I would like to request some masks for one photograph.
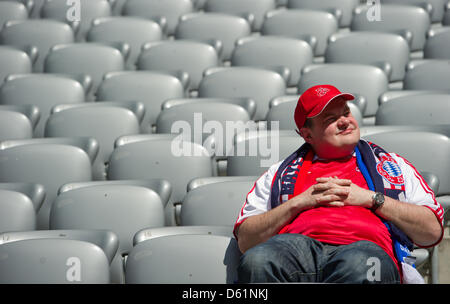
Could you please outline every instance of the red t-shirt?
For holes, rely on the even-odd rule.
[[[346,206],[342,207],[321,207],[310,209],[299,214],[293,221],[282,228],[278,233],[297,233],[305,235],[324,243],[339,245],[349,244],[357,241],[364,240],[372,241],[381,247],[394,261],[397,264],[395,256],[393,251],[391,238],[387,228],[383,223],[380,218],[369,209],[358,206]],[[311,165],[303,177],[302,186],[295,189],[294,196],[304,191],[317,182],[315,178],[335,176],[342,179],[350,179],[355,184],[363,188],[368,189],[367,183],[358,168],[356,162],[356,157],[352,157],[349,161],[336,161],[320,160],[312,161]]]

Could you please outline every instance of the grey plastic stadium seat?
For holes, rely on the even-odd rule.
[[[247,20],[242,17],[218,13],[193,13],[182,16],[174,35],[176,39],[188,39],[204,41],[219,40],[222,44],[222,51],[220,55],[220,59],[225,61],[229,60],[237,40],[250,35],[251,33],[251,27]]]
[[[239,39],[236,43],[236,45],[230,61],[232,66],[282,66],[288,68],[290,72],[290,77],[287,86],[295,86],[299,81],[301,69],[305,66],[313,63],[313,51],[310,45],[304,41],[297,39],[287,37],[273,36],[266,36],[256,37],[252,36]]]
[[[233,155],[227,157],[227,175],[232,176],[243,176],[254,175],[259,176],[267,170],[272,165],[285,158],[298,149],[304,142],[303,138],[294,131],[281,130],[272,131],[260,130],[241,133],[236,136],[234,143]]]
[[[188,192],[183,200],[180,217],[182,226],[197,225],[215,225],[234,226],[236,220],[248,193],[256,181],[252,181],[228,181],[212,183],[195,188]]]
[[[99,145],[99,153],[97,157],[97,162],[94,167],[94,179],[103,181],[106,177],[106,167],[114,147],[114,143],[117,138],[124,135],[139,134],[139,123],[138,119],[131,110],[123,107],[110,105],[106,102],[97,102],[95,103],[86,103],[73,106],[69,108],[65,105],[59,107],[57,106],[52,109],[52,113],[48,118],[44,133],[45,137],[91,137],[96,139]]]
[[[182,139],[203,145],[209,152],[217,156],[225,156],[227,152],[227,144],[231,145],[231,141],[235,134],[245,129],[245,125],[251,120],[248,113],[242,106],[228,103],[224,103],[199,101],[181,104],[165,109],[159,114],[156,125],[156,133],[171,133],[182,134]],[[214,146],[209,146],[204,144],[206,139],[211,136],[214,136]],[[201,135],[198,139],[198,135]]]
[[[186,72],[189,76],[189,88],[192,90],[197,90],[204,71],[208,68],[219,66],[219,60],[217,52],[215,48],[208,44],[200,42],[185,40],[176,40],[172,41],[166,41],[147,43],[143,47],[137,63],[138,70],[160,70],[171,71],[180,70]]]
[[[152,127],[155,123],[163,102],[168,99],[175,98],[181,98],[185,97],[183,83],[176,77],[168,74],[146,71],[128,71],[124,72],[107,73],[97,91],[97,100],[137,101],[143,102],[146,110],[144,118],[141,123],[141,132],[146,133],[151,133]]]
[[[13,231],[23,231],[36,229],[36,212],[33,203],[29,197],[22,193],[8,190],[1,189],[0,192],[0,232]]]
[[[47,73],[85,74],[91,75],[93,83],[92,92],[94,95],[104,75],[109,72],[124,70],[124,57],[120,50],[114,47],[102,44],[92,43],[76,43],[72,44],[57,45],[52,47],[45,61],[44,70]]]
[[[298,9],[279,9],[267,13],[262,26],[261,31],[261,35],[279,35],[303,39],[310,42],[313,47],[315,56],[323,56],[327,45],[327,41],[329,36],[338,31],[338,22],[332,13],[321,11]]]
[[[430,59],[426,60],[420,60],[411,62],[408,64],[403,86],[404,90],[443,90],[448,92],[450,89],[450,83],[447,81],[450,76],[450,60],[436,59]]]
[[[58,189],[62,184],[79,181],[88,181],[92,179],[91,160],[86,152],[78,146],[62,143],[58,143],[58,139],[31,139],[27,140],[5,141],[0,144],[0,182],[19,182],[38,183],[44,186],[47,194],[38,214],[37,229],[47,229],[51,205],[56,195]],[[70,141],[81,143],[81,138],[79,139],[71,139]]]
[[[161,106],[163,110],[182,104],[202,102],[211,103],[226,103],[238,105],[244,108],[252,120],[256,112],[256,102],[249,98],[226,98],[212,97],[208,98],[204,98],[181,98],[169,99],[164,102]]]
[[[428,38],[425,45],[424,50],[424,58],[435,59],[445,59],[449,60],[450,56],[447,51],[450,47],[450,27],[444,27],[440,28],[433,29],[428,32]]]
[[[82,182],[74,183],[69,183],[64,185],[58,190],[58,194],[68,191],[84,187],[105,185],[109,186],[120,185],[131,185],[143,187],[148,188],[156,192],[159,196],[164,206],[167,205],[169,199],[172,191],[172,188],[170,184],[167,180],[155,178],[150,178],[143,180],[125,180],[103,181]]]
[[[443,90],[391,90],[393,91],[388,91],[380,95],[379,99],[379,103],[380,105],[383,103],[402,97],[421,95],[438,94],[444,94],[448,93],[447,91]]]
[[[360,131],[362,137],[373,134],[389,132],[413,131],[420,132],[428,132],[442,134],[450,138],[450,125],[434,125],[428,124],[426,125],[379,125],[363,126]]]
[[[96,18],[111,16],[112,13],[109,1],[105,0],[78,0],[79,5],[77,6],[75,2],[71,5],[67,5],[67,0],[53,0],[51,1],[46,1],[42,7],[41,12],[41,18],[50,19],[55,19],[78,27],[76,35],[76,41],[80,42],[85,41],[85,39],[87,32],[91,26],[92,21]],[[77,8],[79,14],[77,17]],[[80,20],[74,20],[78,18]]]
[[[4,140],[15,139],[24,139],[33,137],[33,128],[31,123],[29,119],[23,114],[18,112],[12,111],[8,111],[0,109],[0,141]]]
[[[101,185],[81,187],[60,193],[55,200],[51,210],[50,219],[50,229],[105,229],[115,232],[119,239],[119,248],[111,266],[112,282],[117,283],[123,283],[123,265],[122,256],[126,255],[132,248],[133,238],[136,232],[148,227],[157,227],[164,226],[164,207],[158,194],[149,188],[135,185],[101,184]]]
[[[143,137],[144,139],[127,143],[121,145],[117,145],[111,156],[108,169],[108,180],[138,179],[157,178],[166,179],[172,186],[172,194],[166,207],[166,225],[174,225],[175,204],[181,202],[186,192],[186,185],[192,179],[198,177],[213,176],[213,161],[212,157],[204,147],[198,144],[190,142],[185,142],[175,138],[159,138],[151,139]]]
[[[106,256],[102,249],[94,244],[82,241],[62,239],[28,239],[4,244],[0,245],[0,255],[6,258],[0,260],[0,283],[5,284],[81,284],[104,284],[109,283],[110,279],[109,264]]]
[[[253,99],[257,104],[257,110],[254,119],[259,120],[265,119],[267,113],[269,102],[274,97],[286,94],[286,83],[284,78],[275,71],[258,68],[248,67],[223,67],[221,68],[212,68],[206,71],[203,79],[200,84],[198,92],[198,97],[245,97]]]
[[[372,22],[367,18],[369,6],[365,5],[361,5],[355,9],[351,25],[350,27],[351,31],[370,31],[387,32],[399,34],[410,40],[410,51],[420,51],[423,49],[426,39],[426,33],[430,26],[430,18],[428,12],[420,7],[404,5],[391,5],[385,4],[380,6],[380,14],[382,21],[374,21]],[[410,21],[414,19],[414,23]]]
[[[162,284],[166,283],[203,284],[209,284],[213,283],[217,284],[234,283],[237,278],[237,267],[239,263],[240,253],[236,240],[230,237],[215,235],[171,235],[153,239],[138,243],[131,252],[127,260],[126,271],[126,283],[137,284]],[[148,252],[152,252],[151,256],[147,254]]]
[[[232,182],[248,182],[253,181],[253,182],[257,180],[259,176],[216,176],[212,177],[196,178],[189,182],[187,186],[187,190],[188,192],[196,188],[206,185],[215,184],[213,183]]]
[[[374,65],[385,71],[390,81],[402,81],[404,77],[406,66],[409,61],[409,47],[407,42],[402,36],[388,33],[368,32],[352,32],[343,34],[335,34],[330,37],[328,46],[325,55],[325,63],[356,63]]]
[[[45,58],[51,47],[58,44],[73,43],[75,38],[72,28],[65,23],[55,20],[33,19],[34,20],[14,21],[7,22],[0,33],[0,43],[20,47],[31,45],[36,47],[38,51],[38,56],[33,66],[33,72],[42,72]]]
[[[33,132],[40,118],[40,111],[38,107],[34,105],[28,104],[30,105],[8,105],[0,104],[0,111],[13,111],[25,115],[30,122]]]
[[[299,96],[295,95],[293,96],[283,96],[284,100],[276,105],[270,107],[268,114],[266,119],[268,123],[275,121],[279,122],[279,130],[297,130],[294,119],[293,120],[296,105],[297,105]],[[363,118],[359,108],[354,104],[348,101],[348,105],[353,115],[357,121],[360,128],[363,124]]]
[[[417,170],[430,172],[436,175],[439,180],[439,190],[436,194],[438,200],[444,208],[448,208],[450,200],[450,164],[448,161],[448,156],[450,152],[450,141],[448,136],[441,134],[429,132],[415,131],[390,131],[392,132],[377,133],[364,136],[364,138],[377,144],[389,151],[397,153],[412,163]]]
[[[441,22],[443,18],[446,0],[381,0],[381,5],[388,4],[412,5],[421,7],[427,10],[431,10],[431,21],[434,23],[439,23]]]
[[[0,30],[1,30],[3,26],[7,21],[12,20],[23,20],[28,18],[28,11],[24,4],[20,3],[21,2],[5,1],[0,1]]]
[[[18,73],[32,73],[32,61],[26,52],[19,49],[8,46],[0,46],[0,84],[2,84],[7,76],[11,74]]]
[[[233,226],[222,226],[216,225],[210,226],[202,225],[200,226],[178,226],[164,227],[146,228],[136,233],[134,237],[133,244],[135,246],[139,243],[149,240],[157,238],[162,237],[173,235],[187,235],[191,234],[212,235],[218,235],[230,237],[233,237]]]
[[[409,125],[450,124],[450,94],[424,94],[395,98],[388,102],[382,103],[377,111],[375,123],[378,125]]]
[[[21,193],[25,195],[32,201],[34,209],[37,212],[41,207],[46,195],[45,189],[43,185],[32,183],[0,183],[0,190],[7,190]]]
[[[52,107],[57,104],[66,103],[81,103],[85,101],[85,91],[81,83],[74,79],[60,75],[42,74],[25,74],[21,75],[13,75],[7,79],[0,89],[0,104],[7,105],[21,106],[26,105],[33,105],[39,108],[40,118],[34,129],[34,137],[42,137],[44,133],[44,127]]]
[[[135,65],[142,46],[146,43],[152,41],[157,41],[162,40],[163,36],[162,30],[158,23],[151,20],[135,17],[108,17],[95,19],[92,24],[92,26],[87,34],[86,40],[89,42],[124,42],[130,45],[130,53],[127,58],[126,65],[127,69],[132,70],[136,69]]]
[[[122,11],[122,15],[127,16],[136,16],[148,18],[163,17],[167,20],[167,30],[169,35],[173,34],[181,16],[193,12],[194,8],[191,0],[167,0],[163,1],[155,0],[127,0],[123,6]]]
[[[292,9],[301,9],[322,10],[330,12],[338,18],[340,27],[349,27],[352,17],[353,9],[361,2],[358,0],[324,0],[320,1],[312,0],[287,0],[287,8]]]
[[[106,230],[80,230],[46,230],[24,231],[6,232],[0,234],[0,245],[13,242],[32,239],[63,239],[84,241],[95,244],[103,250],[110,264],[111,263],[117,251],[119,245],[119,241],[117,236],[114,232]]]
[[[310,87],[319,84],[329,84],[333,85],[343,92],[348,92],[359,96],[363,96],[367,101],[367,105],[363,114],[364,117],[375,115],[378,105],[378,99],[380,95],[388,90],[388,79],[385,73],[379,68],[373,66],[357,64],[325,64],[321,65],[313,65],[305,67],[298,86],[298,92],[301,94]]]
[[[247,14],[252,14],[254,18],[252,27],[254,31],[259,31],[263,22],[264,16],[267,12],[276,8],[276,0],[230,0],[226,1],[218,0],[207,0],[203,8],[205,12],[210,12],[230,14],[234,15],[243,16]]]

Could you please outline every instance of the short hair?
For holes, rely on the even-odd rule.
[[[307,118],[305,121],[304,126],[302,127],[311,128],[312,128],[313,124],[313,120],[311,118]]]

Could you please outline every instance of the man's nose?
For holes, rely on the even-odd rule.
[[[348,117],[344,116],[339,117],[338,126],[340,129],[347,128],[350,122],[349,121]]]

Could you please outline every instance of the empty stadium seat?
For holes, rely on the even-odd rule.
[[[245,14],[252,14],[254,19],[252,26],[254,31],[259,31],[263,22],[264,16],[267,12],[276,8],[276,0],[230,0],[226,1],[218,0],[207,0],[204,5],[203,8],[205,12],[212,12],[229,14],[241,16],[245,16]]]
[[[50,1],[46,1],[43,5],[40,12],[41,18],[54,19],[73,25],[77,26],[76,41],[81,42],[85,41],[87,32],[91,26],[92,21],[96,18],[111,16],[112,12],[111,7],[108,0],[80,0],[68,4],[67,0],[54,0]]]
[[[73,78],[62,75],[42,74],[22,74],[20,75],[13,75],[7,78],[4,84],[0,88],[0,104],[4,105],[23,106],[33,105],[39,109],[40,114],[40,118],[34,129],[34,137],[42,137],[44,134],[44,127],[52,107],[58,104],[67,103],[83,103],[85,100],[85,90],[80,82]]]
[[[30,239],[6,243],[0,245],[0,255],[5,258],[0,260],[0,283],[5,284],[96,284],[104,284],[109,283],[110,279],[109,263],[105,254],[101,248],[94,244],[82,241],[65,239]]]
[[[373,31],[395,33],[403,36],[410,41],[410,51],[422,51],[426,40],[426,34],[431,24],[428,12],[424,9],[420,7],[404,5],[385,4],[380,6],[380,14],[382,22],[370,21],[367,17],[368,11],[370,7],[366,5],[361,5],[355,9],[351,25],[350,27],[351,31]],[[414,23],[410,21],[414,19]]]
[[[50,209],[59,187],[67,182],[87,181],[92,179],[92,175],[91,160],[86,152],[78,146],[68,144],[58,143],[58,139],[30,139],[26,140],[5,141],[0,144],[0,182],[25,182],[42,184],[45,188],[46,192],[46,197],[38,213],[37,229],[48,229]],[[82,138],[67,140],[82,145]]]
[[[198,97],[245,97],[253,99],[257,103],[257,108],[254,120],[261,120],[265,119],[267,113],[270,100],[276,96],[285,95],[286,91],[286,83],[284,78],[278,73],[272,70],[268,70],[260,68],[246,67],[222,67],[218,68],[212,68],[207,70],[199,86]]]
[[[45,189],[43,185],[34,183],[22,183],[19,182],[15,183],[0,183],[0,189],[5,190],[17,192],[21,193],[27,196],[32,202],[34,208],[36,212],[40,209],[46,195]]]
[[[36,229],[36,212],[33,203],[29,197],[22,193],[13,191],[0,189],[0,232],[15,231],[23,231]]]
[[[130,45],[130,52],[126,61],[126,66],[128,70],[135,70],[136,66],[135,65],[142,46],[146,43],[153,41],[158,41],[163,39],[163,33],[159,24],[151,20],[135,17],[124,17],[107,17],[95,19],[92,23],[92,26],[88,32],[86,39],[89,42],[123,42]]]
[[[124,70],[125,61],[124,56],[120,49],[105,44],[95,43],[75,43],[71,44],[63,44],[52,47],[46,59],[43,70],[47,73],[84,74],[88,74],[92,79],[92,94],[86,99],[91,100],[95,100],[95,93],[99,84],[102,80],[104,75],[109,72]]]
[[[181,98],[185,97],[185,91],[182,81],[173,75],[156,72],[144,71],[126,71],[124,72],[116,72],[106,74],[97,91],[97,100],[135,101],[143,102],[145,109],[145,114],[141,124],[141,132],[146,133],[152,133],[152,127],[156,122],[157,117],[161,109],[161,105],[165,100],[173,98]]]
[[[297,39],[287,37],[273,36],[266,36],[256,37],[252,36],[239,39],[236,43],[236,45],[230,61],[232,66],[258,66],[263,67],[278,66],[282,66],[289,69],[290,73],[290,77],[287,86],[295,86],[299,81],[301,69],[305,66],[313,63],[313,51],[310,45],[304,41]]]
[[[328,46],[325,55],[325,63],[356,63],[374,65],[382,69],[387,75],[390,81],[402,81],[404,77],[406,66],[409,61],[409,47],[407,42],[402,36],[388,33],[368,32],[352,32],[343,34],[335,34],[330,37]]]
[[[443,18],[446,0],[381,0],[381,5],[386,4],[392,4],[411,5],[418,6],[431,11],[431,15],[430,18],[433,23],[440,23]]]
[[[404,80],[404,90],[431,90],[450,91],[450,84],[447,80],[450,76],[450,60],[440,59],[429,59],[425,60],[419,60],[408,63],[406,74]]]
[[[197,90],[205,70],[212,67],[219,66],[219,56],[216,49],[212,46],[208,44],[194,41],[184,40],[175,40],[173,41],[164,41],[145,44],[139,57],[137,64],[139,70],[156,70],[174,71],[178,70],[186,72],[189,76],[189,88],[192,90]]]
[[[164,209],[160,197],[154,191],[142,186],[121,184],[107,184],[103,183],[99,185],[91,185],[62,192],[57,196],[53,204],[50,215],[50,229],[104,229],[112,231],[117,234],[119,241],[119,248],[111,266],[112,282],[117,283],[123,283],[123,264],[122,257],[131,251],[134,234],[143,228],[164,226]]]
[[[18,112],[6,110],[2,110],[0,106],[0,141],[12,139],[24,139],[33,137],[33,127],[30,120],[23,114]]]
[[[103,181],[106,177],[106,166],[114,147],[115,140],[121,136],[135,134],[139,134],[139,121],[135,114],[127,108],[116,105],[109,105],[108,102],[97,102],[95,103],[88,103],[68,105],[56,106],[52,109],[52,113],[49,117],[45,129],[44,137],[91,137],[96,139],[99,145],[99,152],[94,170],[94,179]]]
[[[7,22],[0,33],[0,43],[20,47],[24,47],[28,45],[36,46],[38,52],[38,56],[33,66],[33,72],[43,72],[44,61],[51,47],[58,44],[74,43],[74,33],[71,27],[65,23],[55,20],[33,19],[32,20],[14,21]]]
[[[187,39],[203,41],[219,40],[222,45],[222,51],[220,55],[220,59],[226,61],[230,59],[236,41],[240,38],[248,36],[251,34],[251,27],[247,20],[241,17],[219,13],[194,13],[190,14],[184,15],[180,18],[179,24],[175,31],[174,35],[176,39]]]
[[[24,4],[20,3],[21,2],[5,1],[0,1],[0,31],[4,25],[7,21],[14,20],[24,20],[28,18],[28,11]]]
[[[327,11],[338,17],[339,25],[341,27],[349,27],[352,18],[352,14],[354,9],[360,2],[359,0],[324,0],[320,1],[310,0],[287,0],[287,8],[292,9],[301,9],[322,10]]]
[[[316,56],[323,56],[327,45],[327,41],[329,36],[338,31],[338,22],[332,13],[321,11],[298,9],[279,9],[267,13],[262,26],[261,31],[261,35],[279,35],[303,39],[307,40],[313,47],[315,57]]]
[[[259,176],[215,176],[211,177],[208,177],[196,178],[190,181],[187,186],[187,190],[188,192],[192,190],[201,186],[217,183],[226,182],[230,181],[231,182],[245,182],[256,181]]]
[[[163,1],[155,0],[127,0],[122,7],[122,15],[127,16],[136,16],[148,18],[163,17],[167,20],[167,32],[170,36],[173,34],[181,16],[193,12],[194,10],[193,4],[191,0],[167,0]]]
[[[428,38],[424,47],[424,58],[431,59],[445,59],[450,60],[450,54],[445,50],[448,50],[450,46],[450,27],[444,27],[440,28],[433,29],[428,32]]]
[[[216,284],[234,283],[237,278],[237,266],[239,262],[240,254],[238,247],[237,242],[234,238],[218,235],[171,235],[148,240],[138,243],[132,250],[127,260],[126,269],[126,283],[137,284],[160,284],[164,283],[205,284],[217,283]],[[151,256],[142,253],[152,252]]]
[[[13,47],[7,46],[0,46],[0,84],[2,84],[7,76],[11,74],[20,73],[32,73],[32,66],[33,62],[25,51]]]

